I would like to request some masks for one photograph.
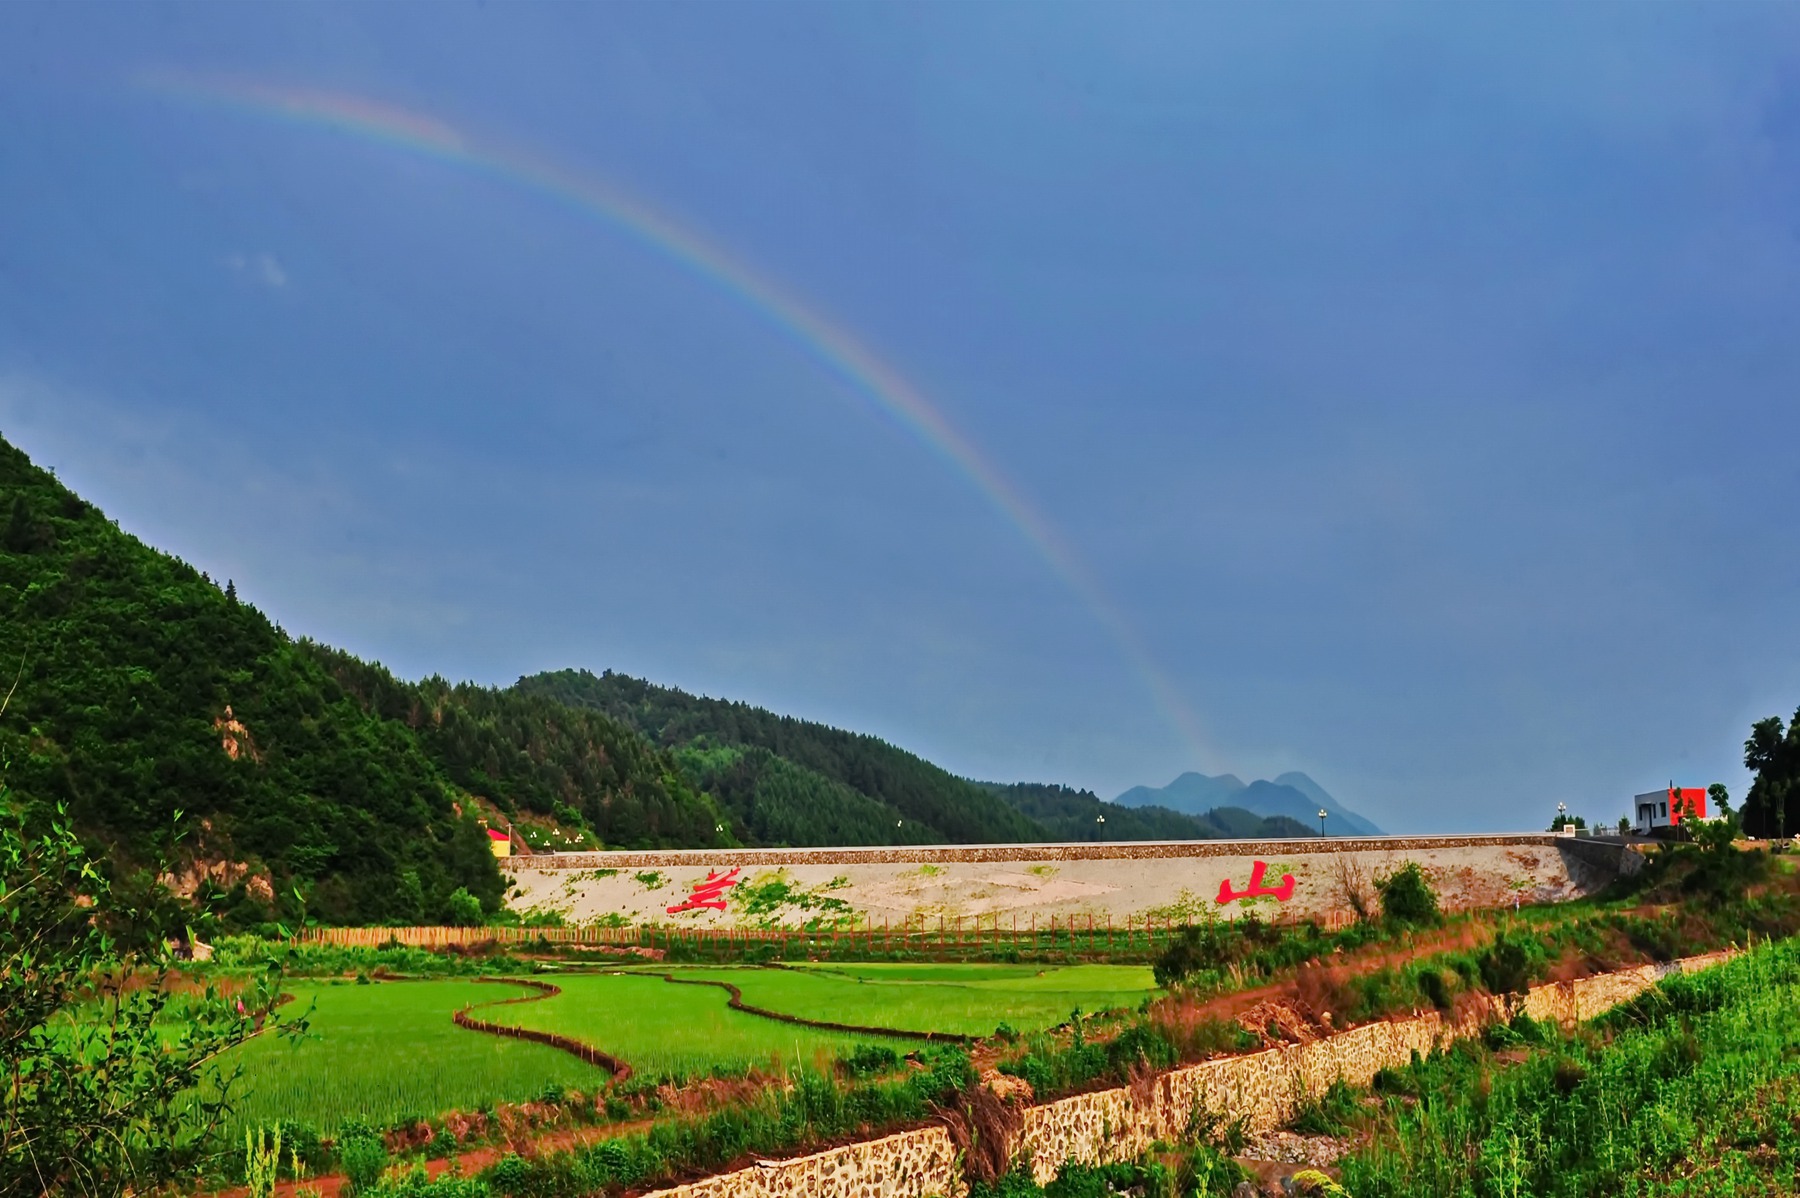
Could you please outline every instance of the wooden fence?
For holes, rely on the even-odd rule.
[[[763,943],[816,948],[837,955],[862,951],[872,954],[1025,950],[1111,952],[1153,949],[1188,924],[1185,919],[1129,917],[1122,922],[1090,915],[1051,916],[1047,921],[987,918],[939,918],[934,925],[925,920],[831,928],[739,928],[662,924],[616,927],[603,926],[549,927],[486,926],[316,927],[303,930],[292,942],[367,947],[398,945],[439,949],[455,946],[545,945],[666,951],[673,948],[690,948],[726,955],[744,955]],[[1278,916],[1271,922],[1278,927],[1292,927],[1315,921],[1328,932],[1353,924],[1352,914],[1333,912],[1310,918]]]

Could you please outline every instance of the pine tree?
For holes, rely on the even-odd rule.
[[[228,579],[227,585],[225,589],[225,595],[228,601],[235,605],[238,601],[234,580]]]

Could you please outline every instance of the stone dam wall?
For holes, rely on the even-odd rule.
[[[1041,1185],[1049,1181],[1064,1162],[1107,1163],[1137,1158],[1157,1141],[1183,1139],[1196,1109],[1245,1120],[1254,1131],[1278,1127],[1292,1117],[1299,1102],[1339,1079],[1365,1086],[1380,1068],[1405,1066],[1414,1051],[1424,1054],[1455,1038],[1479,1032],[1479,1019],[1455,1024],[1434,1012],[1404,1020],[1372,1023],[1303,1045],[1286,1045],[1243,1056],[1221,1058],[1168,1071],[1139,1086],[1098,1091],[1029,1107],[1009,1157],[1027,1164]],[[648,1198],[945,1198],[967,1194],[955,1145],[947,1129],[935,1125],[783,1161],[771,1161],[653,1193]],[[1692,972],[1722,963],[1734,954],[1723,952],[1533,988],[1520,1003],[1527,1014],[1567,1024],[1592,1018],[1646,990],[1671,973]]]
[[[819,920],[845,927],[935,929],[939,924],[1021,931],[1092,920],[1099,926],[1190,921],[1255,912],[1264,918],[1333,920],[1350,917],[1349,887],[1368,891],[1373,878],[1410,860],[1421,865],[1449,910],[1566,900],[1593,892],[1643,859],[1623,844],[1538,833],[1506,836],[1386,837],[1332,839],[804,849],[734,849],[541,855],[508,859],[509,905],[518,911],[554,910],[573,923],[603,922],[703,929],[798,926]],[[770,907],[767,898],[775,887],[793,900]],[[747,899],[754,892],[764,898],[751,913]]]

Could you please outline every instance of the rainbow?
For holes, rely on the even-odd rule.
[[[138,85],[158,93],[337,132],[506,180],[590,215],[736,299],[883,416],[891,418],[969,482],[1025,540],[1109,634],[1199,763],[1212,758],[1197,718],[1160,669],[1110,596],[1051,527],[1006,479],[921,393],[849,335],[688,229],[597,180],[578,175],[526,152],[479,141],[436,119],[342,93],[158,74],[141,76]]]

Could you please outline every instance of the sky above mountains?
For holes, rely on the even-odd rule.
[[[1789,6],[390,5],[0,5],[0,431],[136,533],[225,578],[284,624],[400,670],[502,682],[547,667],[610,668],[878,734],[972,777],[1059,781],[1109,794],[1192,770],[1257,777],[1299,768],[1390,831],[1542,827],[1560,800],[1597,819],[1665,781],[1745,789],[1740,747],[1751,721],[1800,703],[1800,557],[1790,551],[1800,437],[1800,9]]]

